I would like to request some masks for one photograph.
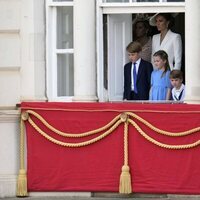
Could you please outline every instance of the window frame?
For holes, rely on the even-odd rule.
[[[97,58],[97,94],[100,102],[107,101],[108,101],[108,92],[104,87],[104,65],[103,34],[103,14],[124,14],[151,13],[165,12],[176,13],[185,13],[185,2],[131,2],[131,0],[127,3],[128,2],[120,3],[104,3],[103,0],[96,0],[96,21],[97,19],[96,26],[96,30]]]
[[[73,1],[59,2],[55,2],[52,0],[47,0],[46,3],[46,83],[47,87],[46,90],[48,101],[72,101],[72,100],[74,96],[58,96],[57,91],[58,84],[57,81],[57,55],[62,55],[73,54],[74,56],[74,48],[62,49],[58,49],[57,46],[57,7],[61,6],[64,7],[71,7],[75,6]],[[73,28],[73,33],[74,31],[74,26]]]

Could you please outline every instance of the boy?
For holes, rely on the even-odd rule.
[[[131,42],[126,48],[130,62],[124,65],[124,87],[123,100],[148,100],[149,98],[150,82],[151,78],[151,74],[153,70],[153,67],[151,63],[141,59],[140,54],[142,50],[142,48],[139,42]]]
[[[183,80],[183,73],[179,70],[172,70],[170,73],[170,80],[173,87],[172,92],[172,99],[175,101],[183,101],[185,96],[185,87],[183,83],[182,84]]]

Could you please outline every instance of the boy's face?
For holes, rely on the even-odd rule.
[[[135,62],[140,58],[140,56],[138,52],[136,52],[132,53],[128,52],[128,56],[130,61],[134,63]]]
[[[182,79],[178,78],[171,78],[170,80],[173,87],[176,87],[174,88],[179,89],[180,88],[182,83]]]

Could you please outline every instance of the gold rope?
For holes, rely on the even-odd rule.
[[[190,130],[176,133],[165,131],[158,128],[157,128],[142,118],[135,114],[130,112],[126,112],[127,114],[143,123],[144,124],[151,129],[158,133],[165,135],[174,137],[181,136],[185,136],[193,133],[196,132],[200,131],[200,127],[194,128]]]
[[[17,192],[16,190],[17,194],[16,195],[20,197],[23,197],[28,196],[27,187],[27,177],[25,169],[24,160],[24,122],[22,121],[26,120],[26,116],[22,114],[21,113],[20,124],[20,167],[19,174],[17,180]]]
[[[190,144],[180,145],[170,145],[159,142],[156,140],[147,135],[137,124],[137,123],[130,119],[128,119],[129,123],[131,123],[142,136],[149,141],[154,144],[160,147],[170,149],[187,149],[195,147],[199,145],[200,145],[200,140],[199,140],[195,142]]]
[[[118,115],[110,122],[104,126],[100,128],[90,131],[89,131],[82,133],[77,134],[67,133],[61,131],[57,129],[52,126],[41,116],[37,113],[33,111],[29,110],[26,111],[26,112],[33,115],[38,119],[48,128],[55,133],[64,137],[84,137],[101,132],[107,129],[113,125],[118,119],[119,121],[120,115]],[[30,119],[30,116],[29,117]]]
[[[28,120],[29,122],[37,132],[38,132],[48,140],[51,141],[51,142],[61,146],[68,147],[80,147],[89,145],[94,143],[102,139],[114,131],[122,122],[123,121],[119,120],[108,130],[102,134],[94,138],[84,142],[76,143],[68,143],[57,140],[53,138],[39,128],[31,119],[30,117]]]

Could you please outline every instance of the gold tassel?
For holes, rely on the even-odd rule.
[[[27,180],[26,171],[24,169],[20,169],[19,172],[17,183],[17,196],[19,197],[23,197],[28,196],[27,187]]]
[[[122,171],[120,177],[119,193],[128,194],[132,193],[131,178],[130,171],[129,173],[130,169],[128,165],[124,165],[123,167],[122,165]]]
[[[128,165],[128,115],[126,113],[122,113],[121,116],[121,121],[124,122],[124,165],[122,167],[122,171],[120,177],[119,189],[119,193],[128,194],[132,193],[131,177],[130,173],[130,169]]]
[[[25,112],[21,114],[20,127],[20,166],[18,178],[17,183],[16,196],[21,197],[23,197],[28,196],[27,187],[27,177],[26,172],[24,166],[24,147],[25,149],[24,140],[24,121],[28,119],[28,115]]]

